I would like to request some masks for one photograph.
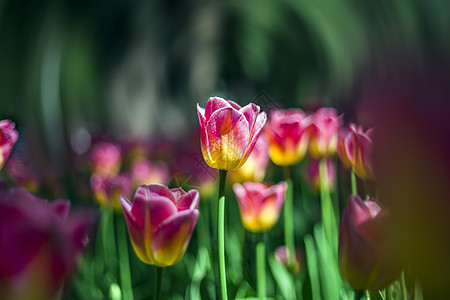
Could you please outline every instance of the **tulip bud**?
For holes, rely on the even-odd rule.
[[[169,178],[169,168],[165,163],[161,161],[155,162],[151,162],[143,157],[139,157],[134,160],[131,169],[131,174],[133,185],[157,183],[162,184],[168,184]]]
[[[263,180],[266,172],[266,168],[269,160],[268,149],[268,143],[267,139],[265,135],[261,135],[256,143],[254,148],[246,163],[240,168],[229,173],[230,182],[258,181]]]
[[[313,186],[315,190],[320,191],[320,160],[315,159],[311,158],[308,163],[307,171],[305,177],[306,180]],[[329,190],[331,190],[334,188],[336,180],[335,167],[333,162],[331,158],[326,158],[327,175],[326,178],[326,185]]]
[[[14,129],[15,125],[15,124],[8,120],[4,120],[0,121],[0,170],[2,169],[8,157],[11,152],[13,147],[17,141],[18,139],[18,132]]]
[[[302,160],[306,153],[309,140],[309,132],[306,130],[310,123],[310,120],[302,110],[298,109],[291,109],[287,110],[278,110],[271,112],[270,119],[266,132],[269,140],[269,154],[271,159],[276,165],[283,166],[287,166],[295,164]]]
[[[287,268],[288,268],[288,263],[291,253],[290,255],[289,249],[285,246],[279,246],[275,251],[275,259],[282,264]],[[293,274],[298,274],[301,268],[302,255],[299,249],[295,249],[295,256],[294,258],[292,267],[290,269]]]
[[[397,258],[389,226],[390,218],[389,212],[379,206],[376,202],[371,200],[363,201],[357,196],[352,195],[349,199],[348,207],[343,213],[340,226],[339,237],[339,265],[342,277],[354,288],[360,290],[378,290],[383,289],[397,279],[401,271]]]
[[[86,241],[86,235],[93,225],[94,217],[90,212],[84,212],[77,215],[69,215],[70,202],[61,200],[50,203],[35,197],[24,190],[18,189],[0,196],[0,291],[1,299],[9,300],[16,299],[30,299],[43,300],[52,299],[62,287],[63,282],[68,276],[76,265],[76,259],[83,249]]]
[[[122,207],[119,200],[119,195],[126,195],[128,198],[131,194],[132,190],[131,180],[128,175],[124,174],[120,174],[112,177],[107,177],[105,178],[96,173],[92,175],[90,182],[91,186],[94,192],[95,199],[100,205],[113,208],[116,211],[120,211]]]
[[[216,169],[229,170],[234,170],[241,167],[247,160],[251,153],[266,121],[266,115],[264,112],[260,113],[260,107],[252,103],[242,107],[232,101],[228,101],[218,97],[209,98],[205,108],[201,108],[197,103],[197,109],[200,125],[201,137],[200,135],[202,153],[204,158],[208,165]]]
[[[173,265],[181,259],[189,243],[194,228],[199,215],[197,208],[199,201],[199,193],[195,190],[191,190],[187,192],[180,188],[170,189],[166,186],[158,184],[147,185],[141,185],[137,190],[131,204],[125,197],[120,197],[128,229],[134,249],[138,257],[145,263],[162,267]]]
[[[311,132],[310,152],[313,157],[320,158],[324,156],[332,155],[336,152],[338,137],[339,119],[336,110],[333,108],[319,108],[312,116],[312,124],[310,128]]]
[[[346,153],[353,170],[358,177],[362,179],[373,179],[374,176],[373,171],[372,156],[373,148],[372,137],[373,129],[369,129],[365,134],[361,127],[357,127],[353,124],[350,124],[348,133],[344,140]]]
[[[90,155],[92,163],[94,168],[94,172],[104,177],[113,176],[118,172],[120,167],[121,161],[121,151],[119,147],[111,143],[107,142],[99,142],[94,144],[91,150]]]
[[[265,184],[257,182],[246,182],[242,185],[237,183],[232,186],[237,199],[240,211],[243,226],[249,231],[258,232],[266,231],[275,225],[279,217],[280,211],[285,199],[285,193],[288,185],[284,182],[281,182],[275,185],[269,186]]]

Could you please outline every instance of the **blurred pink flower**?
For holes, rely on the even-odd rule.
[[[132,185],[130,177],[126,174],[122,174],[116,175],[112,177],[103,177],[96,173],[92,175],[90,181],[91,187],[94,192],[95,199],[99,204],[103,206],[112,208],[116,211],[120,211],[122,208],[119,198],[121,194],[122,195],[127,197],[131,196],[132,190]]]
[[[348,206],[344,211],[342,216],[339,233],[339,264],[342,277],[354,288],[360,290],[380,290],[385,288],[399,277],[401,271],[394,247],[390,227],[390,215],[386,210],[381,208],[376,202],[371,200],[363,201],[357,196],[352,195],[349,199]]]
[[[92,147],[90,153],[90,157],[93,164],[94,172],[104,177],[112,176],[118,173],[120,166],[122,158],[121,152],[120,148],[112,143],[108,142],[96,142]]]
[[[310,128],[311,134],[310,148],[309,148],[311,156],[318,158],[325,156],[333,155],[336,151],[338,138],[339,119],[336,110],[333,108],[326,108],[324,107],[317,110],[312,116],[312,123]]]
[[[149,185],[141,185],[137,190],[131,204],[124,196],[120,198],[132,243],[137,256],[145,263],[162,267],[172,265],[178,262],[182,257],[189,243],[194,228],[199,215],[197,208],[199,201],[199,193],[195,190],[191,190],[186,193],[182,188],[170,189],[164,185],[156,184]]]
[[[77,256],[81,253],[87,240],[86,235],[92,228],[94,221],[94,215],[89,212],[85,212],[69,216],[70,202],[61,200],[50,203],[36,197],[21,189],[12,190],[5,195],[0,195],[0,294],[3,299],[51,299],[62,286],[63,282],[74,268]]]
[[[164,184],[168,184],[170,173],[169,168],[163,161],[158,161],[152,162],[143,157],[137,157],[133,162],[131,169],[131,175],[134,187],[143,184],[147,185],[153,183]]]
[[[284,202],[287,185],[285,182],[281,182],[275,185],[269,186],[259,182],[244,182],[242,185],[237,183],[232,186],[237,199],[241,216],[242,223],[245,228],[250,231],[257,232],[265,231],[273,227],[278,220],[281,208]]]
[[[15,124],[8,120],[1,120],[0,123],[0,170],[2,169],[7,159],[11,152],[13,147],[18,139],[18,133],[15,129]]]
[[[25,164],[18,155],[17,156],[15,152],[8,160],[4,168],[5,172],[12,178],[15,183],[31,192],[35,192],[38,188],[42,181],[42,179],[34,169],[29,164]]]
[[[348,128],[343,128],[342,126],[338,131],[338,138],[337,153],[342,163],[346,169],[350,169],[351,167],[351,163],[347,155],[347,152],[345,148],[345,139],[349,131]]]
[[[320,170],[319,168],[320,164],[320,160],[312,158],[308,162],[308,166],[306,170],[305,178],[316,190],[320,191]],[[327,173],[327,177],[326,186],[331,190],[334,188],[336,181],[335,166],[332,159],[327,157],[326,159]]]
[[[362,127],[358,127],[354,124],[350,124],[348,133],[345,138],[344,144],[347,157],[351,165],[353,170],[358,177],[362,179],[373,179],[374,176],[373,171],[373,166],[372,159],[373,145],[372,140],[373,128],[368,130],[365,134]]]
[[[262,181],[264,178],[266,172],[266,168],[269,161],[268,146],[268,141],[266,135],[261,135],[256,143],[254,148],[246,163],[240,168],[229,173],[230,182],[258,181]]]
[[[272,161],[276,164],[282,166],[287,166],[295,164],[302,160],[306,153],[309,141],[309,132],[306,130],[310,124],[310,120],[301,109],[290,109],[286,110],[276,110],[271,113],[268,125],[266,131],[269,141],[269,154]]]
[[[234,170],[241,167],[247,160],[251,153],[266,121],[266,114],[260,111],[260,107],[252,103],[242,107],[232,101],[225,100],[218,97],[209,98],[205,108],[201,108],[197,103],[197,109],[200,125],[200,135],[202,153],[204,158],[208,165],[216,169],[229,170]]]
[[[280,246],[276,248],[275,253],[275,259],[282,264],[287,268],[288,268],[288,261],[290,256],[290,252],[286,246]],[[299,249],[295,249],[295,258],[293,264],[293,265],[290,270],[294,274],[298,274],[301,268],[302,264],[302,255]]]

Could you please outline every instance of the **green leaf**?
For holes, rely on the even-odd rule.
[[[280,291],[285,299],[295,299],[295,286],[294,281],[290,272],[279,262],[275,259],[274,255],[270,255],[268,259],[270,268],[273,276],[277,284]]]

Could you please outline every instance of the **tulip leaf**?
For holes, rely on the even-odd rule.
[[[317,300],[321,299],[320,290],[319,270],[318,265],[318,260],[315,246],[313,237],[309,234],[304,237],[307,266],[309,276],[311,285],[312,299]]]
[[[295,286],[294,281],[290,272],[279,262],[275,259],[274,255],[270,255],[268,259],[270,268],[273,276],[282,294],[285,299],[295,299]]]

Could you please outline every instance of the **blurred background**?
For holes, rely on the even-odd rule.
[[[209,96],[218,95],[244,104],[253,101],[264,107],[267,102],[276,103],[282,107],[299,106],[306,109],[313,102],[336,106],[350,118],[354,118],[348,104],[358,100],[359,94],[355,92],[363,80],[377,68],[390,63],[389,57],[408,57],[419,63],[437,55],[445,56],[450,48],[449,2],[440,0],[389,1],[363,2],[355,0],[335,1],[330,0],[230,1],[103,1],[1,0],[0,5],[0,114],[2,119],[11,118],[17,125],[22,137],[33,144],[33,154],[42,166],[52,166],[57,169],[69,167],[66,161],[71,152],[81,154],[89,149],[90,135],[95,131],[126,137],[143,137],[163,135],[173,139],[184,133],[189,126],[197,126],[196,103],[204,105]]]

